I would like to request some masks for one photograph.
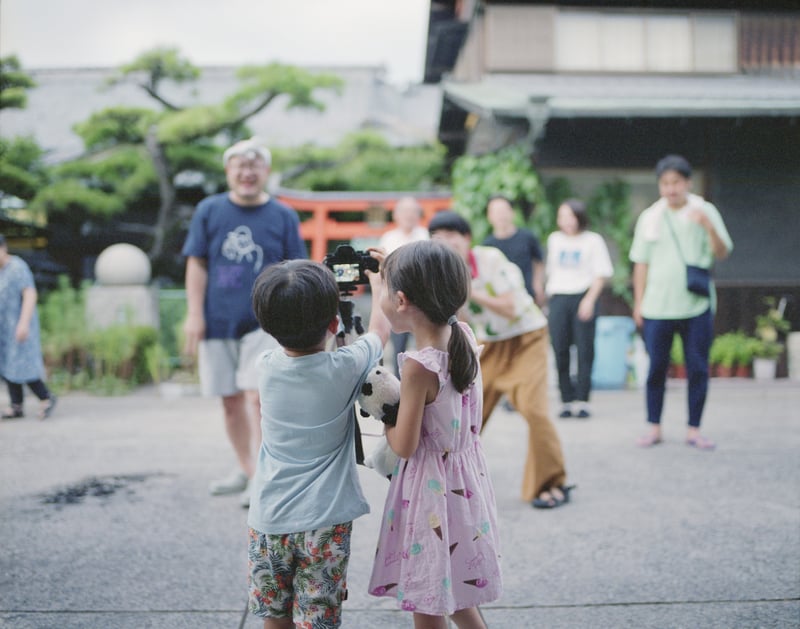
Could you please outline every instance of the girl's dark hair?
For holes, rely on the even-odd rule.
[[[401,291],[433,324],[444,325],[468,300],[471,282],[470,272],[464,260],[448,247],[436,241],[417,241],[398,248],[385,259],[382,272],[390,292]],[[451,336],[448,344],[449,370],[453,384],[457,391],[462,392],[473,382],[478,373],[478,359],[465,332],[456,322],[451,325]]]
[[[686,179],[690,179],[692,175],[692,169],[688,160],[682,156],[673,154],[664,157],[660,160],[658,162],[655,169],[657,179],[660,179],[663,174],[668,171],[675,171]]]
[[[330,322],[337,316],[339,304],[339,290],[332,271],[322,264],[306,260],[290,260],[275,264],[267,268],[257,278],[252,289],[252,306],[261,328],[274,337],[285,348],[301,350],[315,346],[324,338]]]
[[[575,198],[571,198],[563,201],[562,204],[568,206],[576,218],[578,223],[578,231],[581,232],[588,228],[589,222],[585,203]]]

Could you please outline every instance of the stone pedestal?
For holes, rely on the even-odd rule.
[[[160,324],[158,291],[157,287],[139,286],[110,286],[96,285],[88,288],[86,295],[86,309],[88,324],[94,328],[103,328],[116,324],[128,324],[150,326],[159,329]]]
[[[145,253],[133,245],[121,243],[110,246],[101,253],[95,264],[95,275],[97,284],[89,288],[86,295],[86,309],[88,326],[104,328],[114,324],[129,324],[149,326],[158,329],[160,324],[159,307],[159,292],[157,287],[148,286],[151,276],[151,265]]]

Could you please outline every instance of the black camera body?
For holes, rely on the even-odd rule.
[[[378,272],[380,263],[367,252],[363,251],[356,251],[351,245],[338,245],[334,253],[326,255],[322,262],[331,269],[342,292],[351,292],[359,285],[368,284],[369,280],[365,272],[367,270]]]

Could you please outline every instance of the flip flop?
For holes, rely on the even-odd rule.
[[[694,438],[686,440],[686,444],[690,447],[695,448],[699,450],[713,450],[716,448],[716,444],[711,440],[703,436],[698,436]]]
[[[545,509],[549,509],[556,508],[570,502],[570,491],[575,488],[575,484],[570,486],[562,486],[558,488],[564,496],[559,498],[552,494],[552,492],[548,490],[543,491],[542,493],[548,493],[550,497],[548,498],[542,498],[541,495],[533,500],[531,503],[534,508]]]
[[[636,441],[636,445],[643,448],[649,448],[662,443],[661,437],[657,437],[651,434],[647,434],[638,438]]]

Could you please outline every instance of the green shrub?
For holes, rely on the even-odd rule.
[[[62,277],[56,290],[49,293],[40,309],[43,354],[49,371],[49,383],[58,391],[73,389],[83,389],[111,395],[123,392],[135,386],[157,380],[151,368],[152,356],[160,345],[158,332],[154,327],[133,324],[130,311],[125,322],[90,331],[86,323],[84,287],[77,291],[71,287],[66,277]]]

